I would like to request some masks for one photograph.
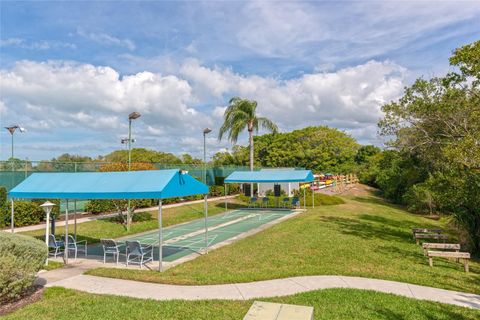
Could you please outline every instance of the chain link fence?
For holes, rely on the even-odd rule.
[[[102,166],[112,163],[104,162],[68,162],[46,161],[23,161],[18,160],[14,161],[0,161],[0,186],[4,186],[8,191],[27,178],[30,174],[38,172],[94,172],[101,171]],[[249,170],[249,166],[223,166],[219,167],[208,165],[206,167],[206,184],[210,186],[223,184],[223,179],[235,171],[245,171]],[[159,170],[166,169],[179,169],[186,170],[192,176],[201,181],[204,181],[205,167],[201,164],[174,164],[152,163],[155,168]]]

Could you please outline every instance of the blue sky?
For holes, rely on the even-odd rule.
[[[272,118],[285,131],[310,125],[329,125],[348,132],[362,143],[382,144],[376,133],[376,123],[381,116],[380,105],[400,96],[404,87],[420,76],[429,77],[443,74],[449,70],[448,59],[453,49],[480,39],[480,7],[476,1],[437,2],[387,1],[322,2],[254,1],[177,1],[173,2],[153,1],[121,2],[71,1],[2,1],[0,32],[0,125],[18,123],[27,128],[26,134],[16,134],[16,155],[21,158],[48,159],[66,152],[96,156],[121,147],[119,142],[127,130],[126,115],[135,109],[143,114],[135,123],[136,145],[179,154],[186,152],[199,156],[202,149],[202,128],[209,126],[215,129],[208,141],[209,154],[232,146],[227,142],[218,142],[215,137],[225,105],[230,97],[237,95],[259,101],[259,114]],[[9,158],[10,136],[4,129],[0,135],[1,159]]]

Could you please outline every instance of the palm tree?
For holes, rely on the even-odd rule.
[[[264,117],[258,117],[256,114],[257,102],[252,100],[242,99],[238,97],[234,97],[229,100],[229,105],[225,111],[224,116],[224,122],[219,131],[219,140],[221,140],[224,135],[228,133],[228,138],[234,145],[237,141],[239,135],[246,127],[249,134],[250,158],[250,170],[253,171],[254,161],[254,145],[253,136],[254,130],[257,134],[260,126],[261,127],[271,132],[276,133],[278,129],[277,125],[270,120]],[[253,187],[251,187],[251,194],[253,197]]]

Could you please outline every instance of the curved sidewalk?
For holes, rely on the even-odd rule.
[[[282,296],[321,289],[336,288],[344,288],[365,289],[394,294],[416,299],[434,301],[472,308],[480,309],[480,295],[459,292],[398,282],[357,277],[339,276],[305,276],[246,283],[216,285],[194,286],[171,285],[141,282],[84,275],[77,275],[57,281],[48,281],[47,287],[58,286],[98,294],[107,294],[147,299],[162,300],[182,299],[186,300],[215,299],[238,300],[247,300],[257,298]]]

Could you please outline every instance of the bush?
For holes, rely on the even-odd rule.
[[[12,234],[4,232],[0,232],[0,302],[3,302],[20,297],[23,292],[32,286],[36,277],[36,273],[41,269],[44,264],[47,257],[47,247],[43,242],[33,238],[16,234]]]
[[[148,212],[137,212],[132,215],[132,222],[140,222],[149,221],[153,219],[150,213]],[[124,224],[126,223],[126,217],[121,215],[116,215],[108,219],[110,220],[108,221]]]
[[[10,219],[9,218],[8,212],[7,207],[8,209],[7,200],[7,190],[4,186],[0,186],[0,228],[5,226],[6,224],[6,220]]]
[[[45,216],[44,212],[41,207],[37,203],[29,201],[14,201],[14,224],[18,227],[32,225],[37,224],[44,220],[44,216]],[[11,204],[8,205],[8,211],[12,210],[11,209]]]
[[[111,212],[116,211],[116,208],[112,200],[90,200],[85,206],[85,210],[86,212],[90,212],[93,214],[97,214],[107,212]]]
[[[150,213],[148,212],[137,212],[139,213],[134,213],[132,217],[132,222],[141,222],[148,221],[153,219]]]

